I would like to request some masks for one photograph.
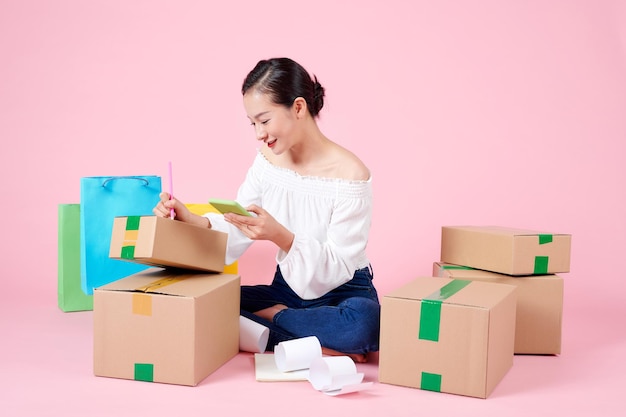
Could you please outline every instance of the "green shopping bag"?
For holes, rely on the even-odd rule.
[[[81,288],[86,294],[93,295],[93,289],[141,271],[150,266],[110,258],[109,254],[114,218],[118,216],[138,216],[153,215],[152,210],[160,200],[159,195],[161,191],[161,178],[157,176],[100,176],[81,178],[80,208],[81,212],[80,232],[81,258]]]
[[[58,209],[58,307],[65,312],[93,310],[93,296],[85,294],[81,287],[80,234],[80,204],[59,204]]]

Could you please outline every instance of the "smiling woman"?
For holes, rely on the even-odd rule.
[[[311,78],[307,71],[299,64],[287,57],[260,61],[245,79],[242,88],[244,105],[257,137],[273,152],[264,152],[266,158],[276,165],[293,170],[302,175],[314,176],[352,180],[368,180],[370,171],[354,154],[330,140],[319,130],[316,119],[324,104],[324,89],[315,76]]]
[[[210,227],[229,234],[226,265],[238,259],[255,240],[273,241],[277,248],[277,269],[270,285],[243,286],[241,292],[241,314],[270,328],[270,335],[267,348],[271,350],[281,341],[316,335],[326,354],[347,354],[358,362],[366,361],[368,353],[378,350],[380,307],[377,292],[372,282],[373,272],[366,251],[371,221],[372,187],[369,169],[357,156],[328,138],[320,131],[316,119],[324,103],[324,87],[299,64],[287,57],[259,61],[245,79],[242,88],[244,108],[258,138],[263,144],[238,192],[237,201],[256,216],[208,213],[203,217],[191,214],[182,203],[163,193],[154,213],[167,218],[173,207],[176,219]]]

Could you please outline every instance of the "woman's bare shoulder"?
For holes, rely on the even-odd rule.
[[[340,147],[339,158],[340,161],[338,177],[349,180],[360,181],[364,181],[369,180],[371,174],[369,169],[360,158],[346,148]]]

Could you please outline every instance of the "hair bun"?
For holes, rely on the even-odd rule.
[[[313,84],[313,100],[311,112],[314,116],[318,114],[323,107],[324,103],[325,90],[323,86],[319,82],[315,76],[312,82]]]

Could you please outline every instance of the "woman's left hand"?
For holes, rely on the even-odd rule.
[[[290,249],[295,235],[273,218],[267,211],[256,205],[251,205],[245,208],[250,212],[256,214],[256,216],[246,216],[233,213],[224,213],[224,220],[238,228],[244,235],[253,240],[268,240],[273,242],[280,248],[286,252]]]

